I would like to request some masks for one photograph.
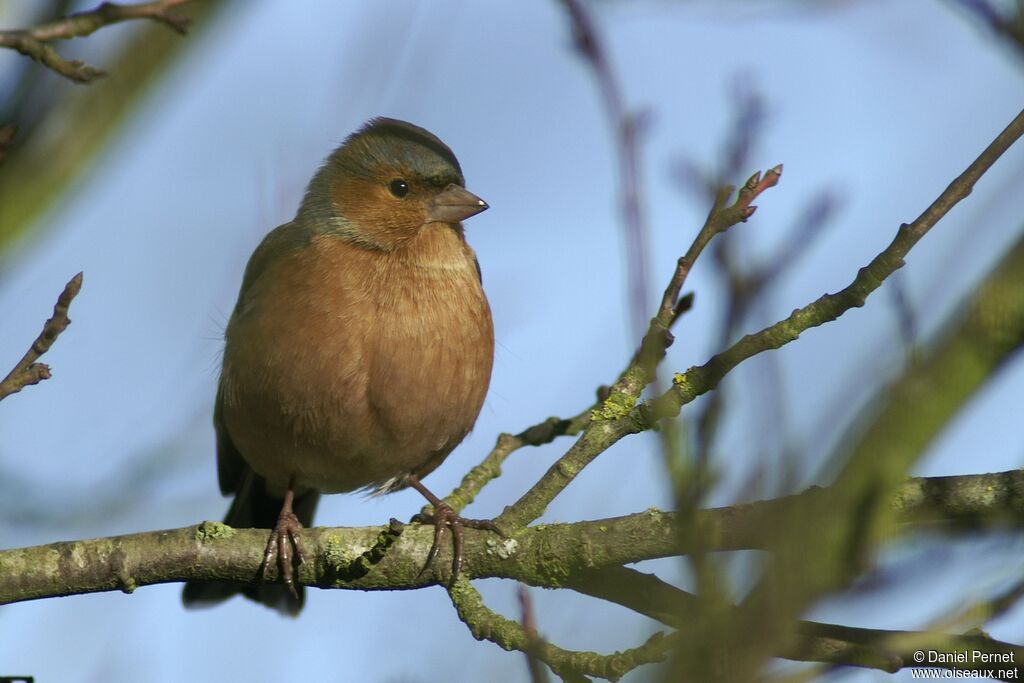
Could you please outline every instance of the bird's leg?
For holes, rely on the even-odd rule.
[[[301,535],[302,525],[293,511],[294,487],[294,480],[290,480],[276,524],[271,533],[266,546],[263,565],[263,580],[267,579],[269,568],[276,557],[280,577],[293,595],[298,599],[298,595],[294,581],[294,570],[292,562],[291,549],[293,545],[298,565],[304,563],[304,553],[301,541]]]
[[[494,521],[464,518],[458,515],[450,506],[427,489],[415,475],[408,475],[407,480],[408,484],[423,495],[433,507],[433,514],[425,515],[421,513],[414,515],[411,521],[423,524],[433,523],[435,527],[434,541],[421,573],[429,566],[437,556],[441,542],[447,529],[451,530],[453,541],[453,559],[451,583],[454,584],[461,570],[463,559],[463,544],[462,527],[466,527],[493,531],[501,534]]]

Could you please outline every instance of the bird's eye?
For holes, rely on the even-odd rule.
[[[410,188],[407,182],[401,179],[395,179],[389,183],[388,188],[392,195],[398,198],[403,198],[408,195]]]

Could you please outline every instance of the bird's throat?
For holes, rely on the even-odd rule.
[[[430,223],[423,226],[415,236],[392,254],[396,260],[407,266],[444,271],[475,272],[474,256],[465,241],[461,224]]]

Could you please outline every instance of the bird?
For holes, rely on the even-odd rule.
[[[433,133],[400,119],[372,118],[330,154],[310,181],[294,219],[269,232],[250,257],[228,325],[214,410],[218,482],[223,495],[235,495],[224,522],[233,527],[270,529],[261,580],[253,585],[188,581],[182,595],[186,607],[213,605],[239,592],[286,615],[298,615],[304,601],[303,587],[296,585],[293,561],[302,562],[301,530],[311,525],[319,495],[359,491],[383,494],[413,487],[433,505],[433,514],[413,520],[435,524],[434,544],[426,562],[432,562],[447,531],[454,540],[453,578],[461,566],[461,526],[496,529],[490,521],[462,519],[420,481],[439,466],[475,425],[490,383],[494,351],[493,323],[477,257],[467,242],[462,222],[490,207],[467,189],[461,167],[452,150]],[[270,583],[265,576],[276,559],[282,583]]]

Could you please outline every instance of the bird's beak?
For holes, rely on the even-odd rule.
[[[430,202],[427,211],[427,222],[458,223],[487,209],[489,205],[480,198],[462,187],[455,184],[450,184]]]

